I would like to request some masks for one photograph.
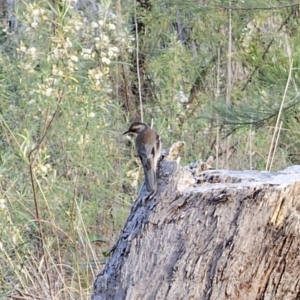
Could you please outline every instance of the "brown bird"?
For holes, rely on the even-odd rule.
[[[148,192],[156,193],[157,189],[157,164],[161,154],[161,144],[159,135],[145,123],[139,122],[132,123],[127,131],[123,133],[123,135],[131,133],[136,137],[136,147],[137,153],[141,161],[144,170],[146,189],[147,187]]]

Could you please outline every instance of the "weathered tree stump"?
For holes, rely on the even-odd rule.
[[[176,162],[165,159],[161,164],[158,194],[153,199],[142,201],[145,194],[143,190],[132,208],[130,215],[106,265],[96,279],[94,285],[93,300],[112,299],[120,300],[155,299],[243,299],[247,300],[256,299],[300,299],[300,166],[293,166],[281,172],[275,173],[252,171],[243,171],[209,170],[201,172],[194,168],[181,168]]]

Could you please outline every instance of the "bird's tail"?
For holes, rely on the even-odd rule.
[[[151,146],[150,150],[145,148],[145,145],[144,147],[140,147],[139,152],[139,156],[143,166],[144,171],[146,188],[147,188],[148,192],[152,193],[156,193],[157,189],[157,166],[153,152]]]
[[[150,192],[156,192],[157,190],[157,177],[156,170],[153,169],[155,168],[149,168],[151,169],[144,168],[145,181],[146,187],[149,193]]]

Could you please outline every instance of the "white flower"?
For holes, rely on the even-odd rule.
[[[1,200],[0,198],[0,209],[3,210],[7,210],[7,201],[6,200],[2,198]]]
[[[108,36],[107,36],[103,34],[101,37],[103,43],[109,43],[109,39]]]
[[[69,58],[73,61],[78,62],[78,57],[74,55],[73,55]]]
[[[133,188],[137,188],[138,186],[138,180],[133,180],[131,184],[131,185]]]
[[[54,85],[58,85],[59,83],[59,79],[55,78],[54,77],[53,84]],[[58,75],[62,76],[63,74],[62,70],[61,72],[60,70]]]
[[[96,80],[100,80],[103,76],[103,73],[101,72],[99,72],[95,74],[94,77]]]
[[[183,103],[187,103],[188,102],[188,98],[184,93],[183,91],[179,91],[175,96],[176,97],[174,97],[176,101]]]
[[[83,48],[82,51],[83,54],[91,54],[92,53],[92,49]]]
[[[95,69],[90,69],[89,71],[88,69],[88,73],[90,76],[94,76],[95,72]]]
[[[99,25],[95,22],[92,22],[91,25],[92,28],[97,28],[98,26]]]
[[[97,42],[96,44],[95,42],[95,48],[97,49],[101,49],[101,43]]]
[[[115,54],[113,51],[109,50],[107,54],[108,54],[108,57],[112,58],[113,56],[114,58]]]
[[[103,63],[109,65],[111,61],[109,61],[111,60],[105,57],[101,57],[103,58],[101,59]]]
[[[95,117],[95,113],[93,112],[92,111],[89,115],[90,118],[94,118]]]
[[[51,96],[53,89],[51,88],[47,88],[45,92],[46,97],[47,96]]]
[[[68,60],[68,66],[72,68],[74,67],[74,63],[70,60]]]
[[[32,48],[29,48],[27,52],[29,54],[27,55],[34,56],[35,56],[36,52],[36,48],[34,47],[30,47]]]
[[[33,9],[32,14],[33,17],[38,17],[40,14],[40,9]]]
[[[32,65],[29,63],[28,63],[23,66],[24,68],[24,70],[28,70],[32,69]]]
[[[55,59],[59,59],[61,55],[61,53],[60,49],[56,48],[54,49],[53,49],[52,53],[52,57],[57,58]]]
[[[33,99],[30,100],[26,103],[29,105],[35,104],[37,102]]]
[[[119,52],[119,48],[115,46],[114,46],[109,49],[112,51],[118,53]]]
[[[67,38],[65,43],[65,47],[67,48],[71,48],[73,46],[72,43],[68,37]]]
[[[35,21],[31,23],[31,27],[33,28],[37,28],[38,27],[38,23]]]
[[[42,165],[41,164],[40,168],[43,173],[46,173],[48,169],[47,168],[46,166]]]
[[[116,28],[117,27],[113,24],[109,23],[108,25],[107,23],[107,28],[110,30],[115,30]]]
[[[74,25],[75,32],[76,31],[80,31],[82,29],[83,25],[83,23],[81,22],[76,22]]]

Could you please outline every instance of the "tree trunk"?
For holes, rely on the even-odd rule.
[[[114,247],[110,258],[102,271],[97,277],[94,284],[93,300],[112,299],[120,300],[155,299],[246,299],[276,299],[281,300],[300,299],[300,166],[295,166],[278,173],[251,171],[225,171],[207,170],[202,172],[195,167],[182,168],[174,161],[163,159],[160,169],[159,189],[157,195],[152,200],[145,200],[145,190],[143,189],[133,207],[118,241]]]

